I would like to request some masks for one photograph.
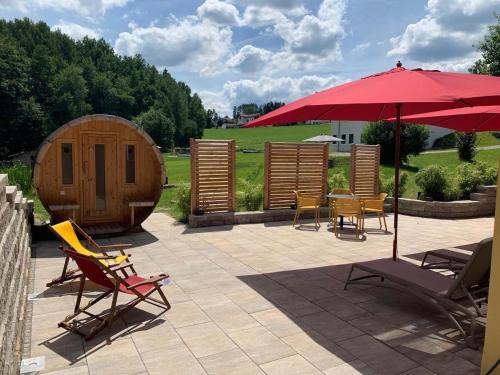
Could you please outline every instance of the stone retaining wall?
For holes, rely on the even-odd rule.
[[[447,202],[432,202],[403,198],[399,198],[399,212],[406,215],[415,216],[449,219],[467,218],[489,216],[495,214],[496,186],[480,186],[477,193],[471,194],[471,200],[467,200]],[[271,222],[278,221],[292,221],[296,210],[290,209],[274,209],[262,211],[211,213],[199,216],[190,215],[188,224],[192,227],[201,227]],[[392,198],[387,198],[385,206],[386,212],[392,212]],[[321,207],[321,217],[328,217],[328,207]],[[308,219],[313,219],[313,214],[308,212],[302,214],[301,218]]]
[[[399,198],[399,213],[412,216],[428,217],[435,218],[452,219],[480,217],[494,215],[495,211],[496,193],[496,186],[480,186],[477,193],[471,193],[471,200],[452,201],[448,202],[432,201],[431,202],[404,198]],[[386,211],[392,211],[392,198],[386,198]]]
[[[0,338],[1,342],[0,349],[0,374],[18,374],[21,359],[23,331],[27,301],[27,295],[31,249],[30,221],[33,210],[33,202],[23,197],[23,193],[13,186],[8,186],[8,176],[0,174]]]
[[[295,209],[273,209],[271,210],[244,212],[235,212],[211,213],[199,216],[194,215],[190,215],[189,220],[189,225],[192,227],[203,227],[225,225],[245,224],[254,223],[259,223],[281,221],[292,221],[295,214]],[[310,212],[304,212],[300,217],[300,219],[313,219],[314,215]],[[321,207],[321,217],[328,217],[328,207]]]

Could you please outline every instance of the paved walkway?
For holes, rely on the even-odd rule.
[[[77,284],[69,282],[63,286],[47,289],[44,283],[59,274],[63,263],[55,242],[36,243],[35,292],[45,292],[33,305],[31,356],[46,356],[46,373],[79,375],[132,374],[266,374],[270,375],[345,374],[383,375],[479,374],[480,352],[466,348],[452,325],[435,311],[413,299],[388,289],[351,287],[345,292],[342,285],[351,262],[390,256],[392,237],[370,228],[365,240],[357,241],[348,229],[341,240],[335,238],[324,222],[318,233],[309,227],[294,230],[289,223],[258,224],[206,229],[188,229],[165,215],[156,213],[144,223],[145,232],[112,239],[116,242],[129,242],[135,244],[130,252],[137,270],[144,275],[169,272],[174,282],[164,288],[173,308],[168,313],[144,303],[128,313],[111,328],[88,342],[57,327],[57,323],[73,310]],[[470,244],[492,235],[493,218],[485,218],[455,221],[417,218],[400,216],[400,253],[416,260],[426,250]],[[101,310],[109,306],[108,298],[97,305]],[[368,219],[367,226],[379,226],[375,219]],[[85,300],[96,292],[87,289]]]
[[[434,150],[430,150],[422,152],[422,154],[444,153],[458,152],[456,148],[451,148],[453,149]],[[488,146],[481,146],[477,147],[477,150],[486,150],[499,149],[500,147],[500,145],[492,145]]]

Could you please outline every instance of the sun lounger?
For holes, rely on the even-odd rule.
[[[460,271],[470,258],[471,252],[469,251],[457,251],[449,249],[440,249],[438,250],[427,251],[425,254],[421,264],[421,268],[429,269],[433,269],[450,270],[455,272]],[[440,259],[442,260],[426,263],[426,262],[429,256]]]
[[[132,246],[129,244],[99,245],[82,229],[72,220],[68,220],[49,227],[63,243],[70,248],[81,254],[97,258],[104,266],[113,267],[129,261],[129,255],[125,254],[124,249]],[[75,279],[80,277],[81,273],[77,269],[68,271],[69,259],[67,255],[66,257],[61,276],[52,280],[46,284],[48,287],[62,283],[66,281]],[[87,246],[83,246],[78,237],[78,233],[87,241]],[[108,254],[108,251],[119,251],[121,255],[113,256]],[[94,251],[88,250],[90,248],[96,249]],[[62,251],[64,246],[59,247]],[[135,271],[131,268],[134,273]]]
[[[350,284],[364,284],[384,286],[397,289],[406,294],[412,295],[434,306],[447,316],[459,330],[471,347],[475,347],[474,332],[477,323],[476,319],[483,315],[479,304],[485,300],[484,294],[487,289],[487,281],[491,264],[492,238],[480,242],[472,253],[461,271],[455,279],[446,276],[431,270],[423,269],[403,260],[381,259],[353,264],[345,284],[345,289]],[[458,311],[470,319],[469,335],[454,316]],[[355,270],[363,271],[367,274],[352,279]]]
[[[74,313],[66,317],[58,326],[72,332],[76,333],[89,340],[107,326],[111,326],[118,317],[143,301],[168,310],[171,306],[161,289],[162,281],[170,277],[164,273],[155,277],[146,278],[133,274],[129,276],[124,270],[133,267],[131,263],[113,269],[104,265],[96,257],[83,255],[73,250],[65,249],[65,253],[75,261],[81,271],[80,282]],[[80,305],[86,279],[104,288],[104,292],[90,300],[85,307],[81,308]],[[110,309],[99,315],[86,311],[112,293],[111,305]],[[119,292],[136,296],[121,307],[117,307],[117,299]],[[92,321],[74,319],[81,314],[88,315]],[[100,321],[87,332],[84,332],[83,326],[89,326],[96,321]],[[160,295],[161,301],[150,296],[156,291]]]

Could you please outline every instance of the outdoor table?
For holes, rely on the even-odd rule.
[[[358,196],[349,194],[327,194],[326,196],[328,199],[330,205],[330,200],[341,199],[353,199],[358,200],[359,198]],[[342,231],[344,224],[344,218],[341,214],[340,219],[340,228]]]

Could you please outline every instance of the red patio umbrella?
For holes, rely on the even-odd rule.
[[[400,121],[407,123],[428,124],[447,128],[463,132],[477,132],[498,130],[500,127],[500,106],[480,106],[478,107],[469,107],[438,111],[402,117]],[[395,119],[390,119],[394,121]]]
[[[459,73],[450,73],[431,70],[405,69],[399,61],[396,68],[322,91],[295,101],[248,123],[243,127],[251,127],[284,124],[309,120],[359,120],[374,121],[396,118],[395,173],[394,223],[393,260],[397,259],[398,209],[400,157],[400,117],[422,113],[464,107],[495,105],[500,105],[500,77]]]

